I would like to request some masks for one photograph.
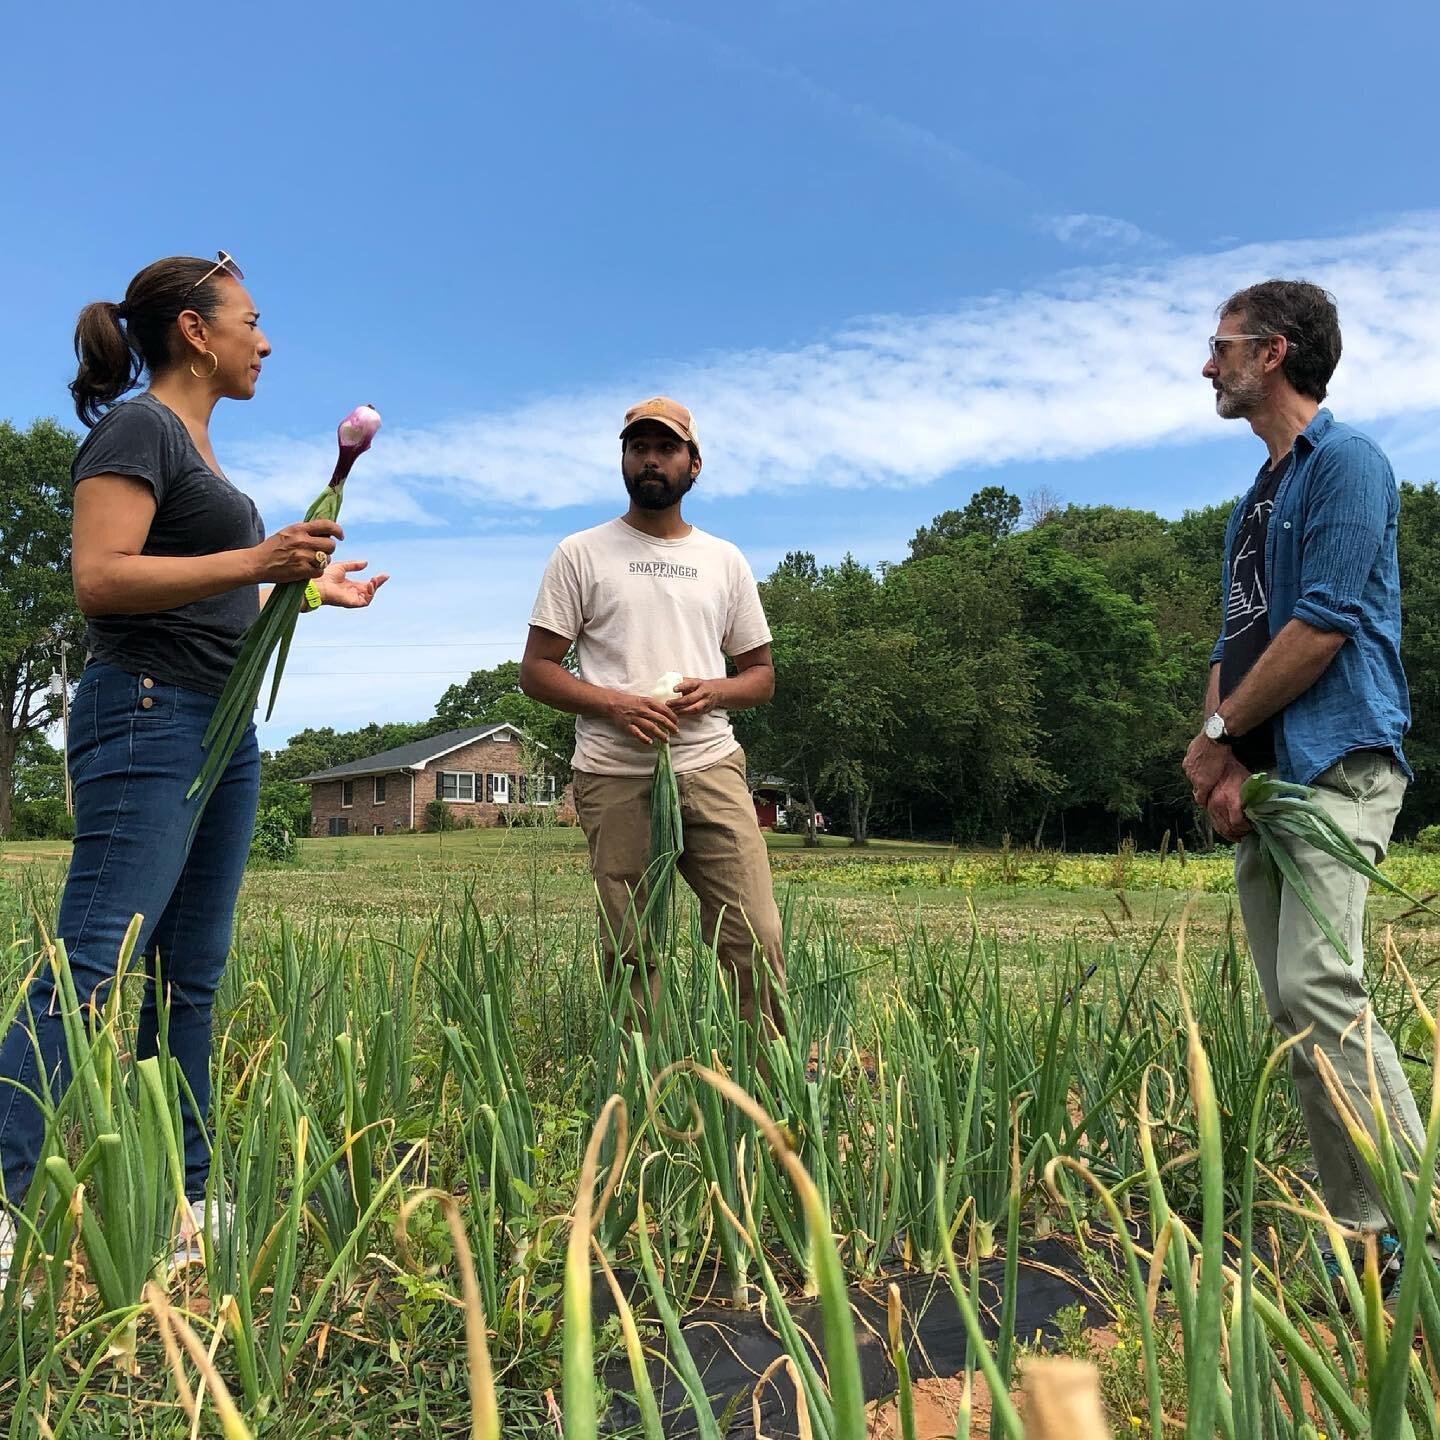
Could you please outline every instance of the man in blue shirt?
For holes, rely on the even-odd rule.
[[[1334,299],[1310,283],[1273,280],[1239,291],[1224,303],[1203,375],[1212,382],[1220,416],[1246,420],[1268,449],[1267,458],[1230,519],[1222,568],[1223,626],[1212,654],[1204,725],[1187,751],[1183,769],[1220,834],[1237,842],[1236,882],[1245,928],[1271,1017],[1288,1037],[1312,1025],[1312,1034],[1292,1051],[1292,1071],[1329,1210],[1353,1231],[1378,1231],[1391,1277],[1399,1259],[1378,1189],[1353,1148],[1320,1078],[1314,1055],[1323,1050],[1360,1117],[1371,1123],[1365,1043],[1369,1035],[1378,1090],[1398,1146],[1423,1146],[1423,1126],[1391,1039],[1370,1014],[1361,961],[1366,881],[1338,860],[1298,840],[1289,849],[1301,875],[1350,952],[1342,958],[1287,883],[1276,893],[1240,804],[1240,787],[1254,770],[1315,787],[1316,799],[1375,863],[1384,857],[1410,775],[1401,744],[1409,723],[1408,691],[1400,659],[1400,595],[1396,544],[1399,498],[1390,465],[1376,444],[1319,407],[1342,350]]]

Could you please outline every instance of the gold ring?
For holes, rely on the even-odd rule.
[[[326,567],[328,562],[325,552],[317,550],[314,557],[316,562],[322,569]]]

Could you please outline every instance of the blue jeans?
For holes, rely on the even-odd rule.
[[[216,698],[104,664],[90,664],[83,673],[72,701],[67,759],[74,787],[76,840],[59,913],[58,932],[66,945],[78,998],[103,1004],[114,978],[123,937],[135,913],[144,916],[136,954],[145,958],[147,973],[136,1041],[138,1059],[158,1053],[157,973],[169,999],[168,1046],[193,1094],[198,1115],[182,1096],[187,1196],[203,1197],[211,1152],[204,1120],[210,1105],[211,1009],[232,942],[234,909],[251,841],[258,799],[259,755],[253,724],[246,732],[189,845],[187,836],[195,802],[184,798],[202,763],[201,739],[216,704]],[[69,1059],[50,972],[44,968],[29,986],[28,1003],[0,1047],[0,1169],[8,1202],[21,1205],[37,1164],[44,1132],[36,1049],[27,1028],[31,1015],[51,1096],[58,1099],[69,1079]]]

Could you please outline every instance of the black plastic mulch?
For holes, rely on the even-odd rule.
[[[893,1393],[897,1380],[888,1352],[886,1309],[889,1283],[897,1284],[904,1309],[904,1330],[913,1378],[954,1376],[964,1370],[967,1334],[946,1277],[906,1272],[874,1284],[850,1287],[865,1394],[871,1400]],[[763,1311],[713,1303],[699,1306],[682,1319],[684,1335],[717,1416],[729,1416],[726,1434],[738,1440],[753,1438],[752,1397],[763,1373],[784,1353]],[[1021,1256],[1014,1331],[1018,1340],[1044,1345],[1060,1338],[1053,1318],[1065,1307],[1083,1303],[1097,1321],[1109,1314],[1072,1244],[1052,1237],[1026,1246]],[[679,1438],[696,1432],[695,1417],[677,1378],[658,1357],[649,1366],[667,1436]],[[779,1373],[766,1381],[759,1391],[761,1426],[767,1437],[798,1437],[794,1386]],[[611,1433],[640,1425],[629,1367],[622,1354],[601,1373],[602,1382],[616,1394],[602,1428]],[[1003,1257],[980,1264],[981,1320],[988,1340],[998,1336],[1004,1273]],[[817,1357],[822,1336],[818,1302],[791,1299],[791,1314]]]

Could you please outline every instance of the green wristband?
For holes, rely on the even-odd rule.
[[[318,610],[323,603],[321,595],[315,582],[311,580],[306,583],[304,597],[309,610]]]

